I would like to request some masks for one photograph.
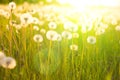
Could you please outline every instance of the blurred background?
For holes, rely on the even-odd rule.
[[[4,4],[2,3],[6,4],[12,1],[16,2],[18,4],[25,2],[36,3],[41,2],[41,1],[45,3],[60,3],[64,4],[67,3],[76,5],[77,2],[77,4],[81,3],[83,3],[79,5],[85,4],[90,5],[102,5],[115,6],[119,6],[120,4],[120,0],[0,0],[0,4]]]
[[[6,4],[12,1],[16,2],[18,4],[25,2],[36,3],[37,3],[41,1],[45,3],[47,2],[47,0],[0,0],[0,3],[3,4],[3,3]],[[48,1],[55,2],[57,0],[48,0]]]

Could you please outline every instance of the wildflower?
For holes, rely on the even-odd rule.
[[[79,38],[79,34],[77,33],[73,33],[73,38]]]
[[[71,32],[65,31],[62,32],[62,37],[68,39],[72,39],[72,36]]]
[[[71,26],[70,26],[68,30],[74,32],[76,32],[78,29],[78,25],[74,24]]]
[[[32,23],[36,24],[40,23],[39,22],[38,18],[34,17],[32,19]]]
[[[54,41],[57,40],[57,35],[59,34],[55,31],[51,30],[49,30],[46,34],[47,39],[50,40]]]
[[[88,31],[92,30],[92,22],[91,24],[89,23],[90,24],[84,23],[83,22],[81,31],[84,33],[88,32]]]
[[[4,68],[12,69],[15,68],[16,64],[15,58],[14,60],[12,57],[6,57],[4,58],[3,58],[1,62],[1,66]]]
[[[73,25],[73,23],[69,21],[68,21],[64,23],[64,29],[66,30],[70,29],[68,28]]]
[[[61,41],[62,40],[62,36],[59,34],[57,34],[57,41]]]
[[[100,35],[104,33],[105,31],[106,30],[101,28],[96,30],[96,35]]]
[[[9,4],[9,8],[12,10],[14,10],[16,7],[16,3],[14,2],[10,2]]]
[[[33,28],[34,30],[39,31],[39,27],[37,26],[33,26]]]
[[[4,53],[1,51],[0,52],[0,60],[1,60],[6,57]]]
[[[25,13],[21,15],[20,18],[21,24],[31,24],[33,21],[32,15],[29,13]]]
[[[14,27],[18,30],[22,28],[22,26],[20,25],[14,25]]]
[[[45,29],[41,29],[40,32],[44,34],[46,33],[46,30]]]
[[[33,39],[35,42],[39,42],[38,43],[43,41],[43,37],[39,34],[35,34],[37,35],[34,35]]]
[[[48,25],[49,28],[52,29],[56,29],[57,28],[57,24],[54,22],[50,22]]]
[[[74,44],[72,44],[71,46],[70,44],[70,49],[76,51],[78,50],[78,45]]]
[[[90,36],[87,38],[87,42],[91,44],[95,44],[96,42],[96,38],[94,36]]]
[[[115,29],[116,31],[120,31],[120,26],[116,26]]]

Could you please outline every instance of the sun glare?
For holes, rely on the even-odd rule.
[[[75,7],[81,7],[94,6],[119,6],[119,2],[120,2],[119,0],[59,0],[57,1],[61,4],[69,4]]]

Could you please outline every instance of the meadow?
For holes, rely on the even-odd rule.
[[[120,18],[116,15],[114,11],[110,11],[107,9],[100,8],[98,9],[94,8],[88,9],[75,9],[71,7],[56,5],[46,5],[41,2],[37,4],[31,4],[26,2],[18,5],[13,2],[6,5],[0,5],[0,80],[120,80]],[[9,56],[13,59],[7,60],[5,56]]]

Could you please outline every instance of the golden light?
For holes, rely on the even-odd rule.
[[[59,0],[57,1],[61,4],[69,4],[75,7],[83,7],[96,6],[119,6],[120,2],[120,0]]]

